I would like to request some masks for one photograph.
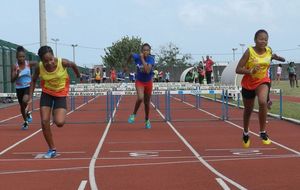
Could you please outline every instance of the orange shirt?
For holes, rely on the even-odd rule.
[[[43,92],[53,96],[60,97],[64,97],[68,95],[69,89],[69,76],[67,72],[67,69],[63,67],[61,58],[57,58],[57,65],[56,69],[52,72],[48,72],[45,68],[42,62],[39,63],[39,69],[40,73],[39,76],[41,80],[41,84],[42,90]]]
[[[259,65],[260,69],[254,74],[245,74],[241,82],[242,87],[249,90],[254,90],[260,85],[264,83],[270,83],[270,79],[268,73],[269,68],[271,62],[272,52],[271,48],[267,47],[265,53],[261,54],[257,54],[253,48],[254,47],[249,47],[249,51],[250,55],[248,60],[245,66],[248,69],[250,69],[257,65]]]

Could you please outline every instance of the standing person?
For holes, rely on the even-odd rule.
[[[112,69],[110,71],[110,78],[112,83],[115,83],[116,81],[116,71],[113,66]]]
[[[100,68],[97,67],[95,73],[95,81],[98,85],[101,81],[101,75]]]
[[[212,74],[213,69],[213,65],[214,63],[212,59],[211,60],[208,54],[206,57],[206,60],[204,60],[204,57],[202,57],[203,61],[204,64],[205,62],[205,72],[207,83],[207,84],[211,84]]]
[[[294,62],[290,62],[287,69],[289,75],[290,87],[293,88],[295,87],[295,83],[296,77],[295,79],[296,73],[296,71],[294,66]]]
[[[31,72],[30,68],[36,65],[36,62],[30,62],[26,60],[26,55],[24,47],[20,46],[18,47],[17,48],[16,57],[17,61],[16,64],[12,65],[11,72],[11,82],[16,82],[16,91],[18,102],[20,106],[20,109],[24,122],[22,126],[22,130],[27,130],[29,126],[28,122],[29,123],[32,122],[32,118],[31,114],[28,109],[29,95],[29,91],[31,80]]]
[[[253,47],[249,47],[243,55],[238,64],[236,68],[236,74],[244,74],[242,81],[241,80],[243,101],[245,107],[243,117],[243,125],[244,129],[243,134],[243,145],[246,149],[250,146],[249,129],[249,122],[253,109],[256,95],[258,97],[259,111],[260,139],[261,137],[263,144],[271,144],[271,141],[268,136],[266,130],[267,104],[267,100],[269,89],[270,83],[270,79],[268,75],[268,71],[272,59],[276,59],[279,57],[275,54],[272,54],[271,48],[267,46],[268,42],[268,35],[267,31],[263,30],[258,30],[255,34],[254,40],[256,45]]]
[[[103,73],[102,82],[105,83],[107,78],[106,72],[106,68],[103,68],[102,72],[103,70]]]
[[[158,77],[159,73],[157,69],[154,69],[153,74],[154,72],[154,82],[158,82]]]
[[[281,79],[282,71],[282,66],[280,63],[277,67],[276,76],[276,83],[279,84]]]
[[[145,111],[145,126],[146,130],[151,128],[150,120],[149,119],[151,93],[152,94],[153,83],[152,79],[153,75],[153,67],[155,63],[154,58],[151,54],[151,46],[147,43],[146,43],[142,45],[140,54],[131,54],[128,59],[127,64],[129,64],[130,63],[132,58],[133,58],[137,68],[137,73],[135,85],[137,93],[137,98],[134,109],[133,113],[129,116],[128,122],[133,124],[138,110],[142,101],[144,101]]]
[[[170,72],[167,70],[165,74],[165,80],[167,83],[170,82]]]
[[[56,147],[55,147],[50,126],[51,111],[53,116],[53,121],[57,127],[62,127],[65,123],[65,119],[67,110],[66,101],[66,96],[68,96],[69,88],[69,76],[67,72],[67,68],[71,67],[78,78],[80,77],[80,74],[76,65],[76,64],[68,60],[54,57],[53,50],[48,46],[43,46],[38,50],[38,54],[41,60],[36,68],[35,72],[32,78],[32,82],[30,88],[30,96],[34,91],[35,86],[38,78],[40,78],[41,84],[42,92],[40,100],[40,110],[41,122],[43,134],[47,143],[49,148],[48,152],[44,156],[44,158],[51,158],[56,157]]]
[[[270,91],[272,83],[272,77],[273,79],[272,75],[272,71],[270,66],[269,68],[268,73],[270,79],[270,83],[268,92],[267,101],[267,107],[270,111],[272,104],[272,102],[270,98]],[[272,64],[272,61],[273,59],[283,62],[285,61],[285,59],[275,54],[273,54],[271,59],[271,63],[269,64]]]
[[[297,76],[297,71],[296,64],[293,62],[294,67],[295,71],[294,75],[296,87],[299,88]]]
[[[199,77],[199,83],[202,84],[203,84],[203,82],[205,75],[205,71],[204,71],[202,62],[201,60],[197,68],[198,73]]]

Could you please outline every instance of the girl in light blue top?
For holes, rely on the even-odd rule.
[[[20,106],[20,110],[24,120],[24,123],[22,127],[23,130],[27,130],[29,126],[28,127],[28,122],[32,122],[32,117],[30,112],[28,111],[29,93],[29,89],[31,81],[31,74],[30,67],[36,64],[35,62],[30,62],[26,60],[25,59],[25,50],[22,46],[18,46],[16,56],[17,60],[16,64],[12,65],[11,74],[11,82],[15,82],[16,84],[16,90],[18,101]]]

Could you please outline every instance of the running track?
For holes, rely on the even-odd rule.
[[[218,189],[300,189],[300,183],[300,129],[298,125],[279,120],[269,119],[268,130],[273,142],[271,146],[263,146],[257,136],[259,127],[256,114],[252,114],[251,129],[251,149],[241,149],[242,119],[242,110],[237,108],[229,108],[229,121],[223,121],[217,118],[221,114],[218,103],[205,100],[201,100],[201,106],[204,110],[192,108],[194,98],[188,95],[184,103],[175,97],[171,98],[172,112],[172,119],[202,119],[198,120],[164,122],[163,114],[164,110],[151,109],[152,129],[148,130],[143,128],[143,107],[139,112],[136,123],[131,125],[126,122],[134,104],[135,97],[129,96],[121,98],[114,116],[115,122],[109,124],[105,123],[105,97],[99,97],[90,100],[89,104],[84,104],[82,98],[76,101],[77,110],[74,112],[68,111],[67,124],[62,128],[53,127],[54,139],[61,156],[48,160],[39,158],[47,149],[40,127],[39,111],[37,109],[33,114],[34,119],[28,131],[20,131],[21,118],[17,106],[2,109],[0,119],[0,189],[71,189],[110,189],[114,190],[151,189],[171,190]],[[164,100],[160,97],[160,105],[163,109]]]

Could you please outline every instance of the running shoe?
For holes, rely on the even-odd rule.
[[[26,120],[23,124],[21,129],[23,130],[27,130],[29,127],[28,122]]]
[[[272,105],[272,101],[270,99],[267,103],[267,107],[270,111]]]
[[[150,120],[146,120],[145,125],[146,130],[147,129],[151,129],[151,125]]]
[[[135,119],[135,114],[131,114],[128,119],[128,123],[132,123],[130,124],[134,123]]]
[[[56,151],[56,150],[49,149],[47,153],[45,153],[44,158],[47,159],[53,158],[57,156]]]
[[[243,134],[243,147],[245,148],[249,148],[250,144],[250,139],[249,135],[247,135]]]
[[[30,124],[32,121],[32,117],[31,112],[28,111],[27,114],[27,120]]]
[[[266,132],[262,132],[260,133],[260,137],[262,140],[263,144],[267,145],[271,144],[271,141],[268,136]]]

